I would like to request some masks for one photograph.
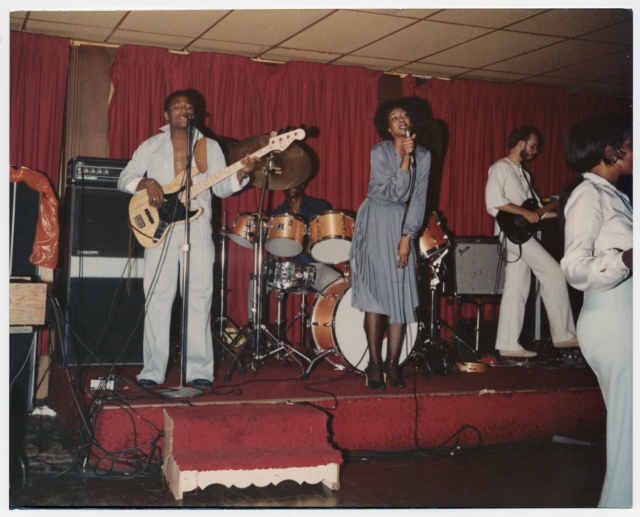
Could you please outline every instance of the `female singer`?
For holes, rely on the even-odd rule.
[[[592,115],[577,123],[569,132],[565,146],[565,161],[570,168],[583,173],[583,181],[577,185],[566,202],[563,212],[566,219],[565,232],[565,254],[560,265],[568,282],[577,289],[584,291],[584,302],[577,325],[577,335],[583,355],[598,377],[607,410],[607,469],[599,507],[631,507],[632,485],[632,235],[632,208],[627,196],[614,187],[620,175],[632,175],[632,135],[630,122],[618,115],[604,112]]]
[[[418,304],[417,264],[413,241],[422,227],[426,201],[431,157],[426,149],[414,145],[415,135],[410,136],[411,120],[407,99],[398,99],[382,104],[377,110],[374,123],[382,141],[371,149],[371,173],[367,197],[358,211],[350,256],[352,275],[352,306],[365,312],[364,322],[370,360],[365,371],[367,386],[379,390],[385,389],[385,373],[392,387],[405,387],[399,362],[406,324],[416,321],[415,308]],[[388,324],[388,349],[383,373],[382,350],[382,337],[385,324]]]

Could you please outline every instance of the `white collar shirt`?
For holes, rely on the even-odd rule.
[[[584,173],[584,181],[576,187],[567,202],[564,212],[566,220],[565,231],[565,253],[560,265],[568,282],[576,289],[595,292],[609,290],[623,281],[632,274],[622,261],[622,253],[633,246],[633,213],[628,197],[605,179],[593,173]]]

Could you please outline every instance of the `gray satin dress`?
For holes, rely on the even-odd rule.
[[[412,196],[404,224],[403,220],[406,204],[410,194],[410,174],[400,168],[401,158],[394,148],[391,140],[385,140],[375,145],[371,151],[371,174],[367,197],[358,210],[350,255],[350,265],[352,272],[352,306],[366,312],[390,315],[390,323],[411,323],[416,321],[415,309],[419,303],[417,279],[417,260],[415,248],[415,240],[423,225],[431,160],[431,154],[419,145],[416,149],[417,172]],[[408,233],[412,238],[408,267],[401,269],[396,266],[398,246],[403,233]]]

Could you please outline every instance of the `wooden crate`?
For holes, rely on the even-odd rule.
[[[43,283],[29,282],[10,282],[10,325],[43,325],[45,322],[46,298],[47,294],[47,284]]]

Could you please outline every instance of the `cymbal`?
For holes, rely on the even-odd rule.
[[[269,174],[267,184],[268,190],[284,190],[295,187],[303,183],[310,176],[312,169],[311,161],[307,153],[296,143],[292,143],[288,148],[281,152],[274,152],[270,167],[273,172]],[[265,147],[269,144],[270,135],[257,135],[243,140],[233,145],[229,154],[229,162],[234,163],[240,160],[245,156]],[[253,173],[252,185],[262,187],[265,177],[264,172],[269,155],[265,155],[260,161],[260,164]]]

